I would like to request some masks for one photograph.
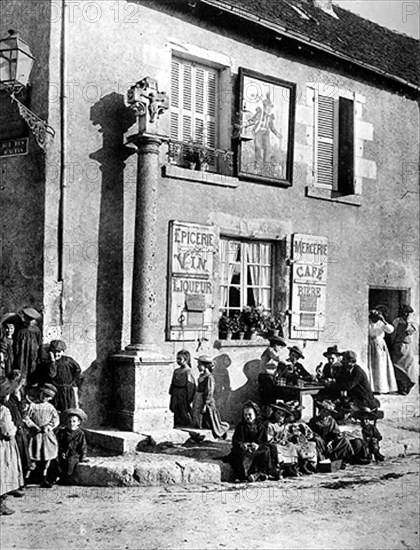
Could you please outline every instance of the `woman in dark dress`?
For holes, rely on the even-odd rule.
[[[212,373],[214,367],[213,358],[204,355],[197,358],[198,362],[198,369],[200,373],[198,380],[197,391],[194,397],[193,408],[192,414],[194,427],[211,429],[214,437],[225,439],[229,428],[229,424],[221,420],[214,397],[215,383]]]
[[[41,331],[37,325],[37,320],[41,319],[41,314],[32,308],[25,308],[21,313],[24,325],[18,332],[15,340],[14,359],[14,368],[21,371],[29,383],[36,370],[39,357],[39,351],[42,341]]]
[[[40,366],[37,377],[38,384],[51,383],[56,387],[57,391],[52,403],[57,410],[61,412],[67,409],[77,407],[78,405],[76,392],[81,380],[81,368],[77,362],[71,357],[63,355],[66,348],[65,342],[61,340],[52,340],[49,347],[50,361]]]
[[[169,408],[174,415],[174,427],[191,426],[192,421],[191,416],[191,404],[193,400],[196,389],[196,383],[192,373],[190,353],[186,350],[182,350],[177,353],[177,363],[179,367],[174,371],[169,391],[170,397],[171,395]]]
[[[25,383],[25,380],[21,372],[17,370],[12,370],[7,377],[16,389],[11,394],[6,404],[7,407],[10,411],[13,423],[15,424],[17,430],[15,436],[22,466],[23,475],[26,476],[29,470],[30,465],[28,436],[26,426],[24,420],[28,406],[27,402],[23,397],[21,391]]]
[[[227,460],[231,465],[235,473],[235,479],[252,481],[265,480],[274,472],[270,450],[268,445],[264,443],[265,430],[258,405],[251,401],[249,401],[244,404],[242,412],[242,417],[235,430],[232,440],[232,448]]]

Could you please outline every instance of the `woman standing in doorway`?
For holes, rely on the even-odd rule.
[[[392,362],[385,340],[385,334],[392,334],[394,331],[394,327],[386,321],[381,311],[376,308],[369,311],[369,337],[368,360],[369,377],[373,392],[383,394],[397,392],[397,385]]]

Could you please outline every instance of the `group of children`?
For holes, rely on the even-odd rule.
[[[77,387],[81,373],[80,367],[71,357],[63,356],[67,345],[61,340],[53,340],[43,351],[41,347],[41,335],[36,321],[41,315],[32,308],[26,308],[19,315],[11,314],[2,319],[0,341],[0,357],[2,370],[0,380],[0,515],[9,515],[15,512],[5,502],[7,496],[23,497],[25,484],[38,481],[42,487],[49,488],[58,482],[64,484],[71,483],[76,464],[87,461],[87,447],[85,434],[80,426],[87,418],[85,412],[78,406]]]

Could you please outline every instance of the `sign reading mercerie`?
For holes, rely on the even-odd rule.
[[[28,152],[28,138],[21,138],[17,139],[6,140],[0,141],[0,157],[17,156],[22,155],[26,155]]]
[[[214,286],[213,277],[214,254],[218,249],[218,233],[215,226],[173,221],[171,225],[169,295],[169,334],[171,339],[177,340],[181,338],[190,339],[196,339],[198,331],[203,331],[211,328],[213,295]]]
[[[327,276],[328,242],[326,237],[300,234],[294,234],[292,242],[292,257],[293,261],[292,274],[292,286],[291,307],[292,311],[291,328],[291,337],[302,339],[318,339],[319,332],[324,326]]]

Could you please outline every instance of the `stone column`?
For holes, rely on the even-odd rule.
[[[109,362],[113,377],[113,396],[110,413],[112,426],[120,429],[144,433],[161,429],[169,429],[173,427],[173,417],[168,408],[169,402],[168,391],[172,374],[172,361],[164,357],[156,341],[156,325],[158,312],[156,308],[155,267],[157,252],[157,206],[159,175],[159,147],[165,138],[157,132],[157,119],[167,107],[167,99],[165,94],[157,91],[157,82],[146,77],[128,91],[128,102],[137,112],[139,133],[128,140],[137,147],[138,162],[132,297],[131,342],[126,349],[112,356]]]

